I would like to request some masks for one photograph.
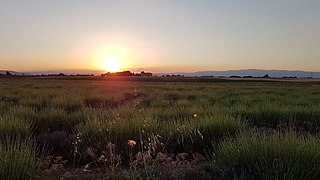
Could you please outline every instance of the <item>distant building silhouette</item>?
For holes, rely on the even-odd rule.
[[[150,73],[147,73],[143,71],[141,71],[141,76],[152,76],[154,74]]]
[[[149,76],[149,77],[153,75],[152,73],[147,72],[147,73],[143,71],[142,70],[141,74],[137,73],[138,74],[135,74],[129,71],[121,71],[123,72],[118,72],[110,73],[110,72],[103,74],[100,75],[103,76]]]

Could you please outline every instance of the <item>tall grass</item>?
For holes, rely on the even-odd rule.
[[[34,144],[30,140],[18,138],[7,137],[0,140],[0,168],[0,179],[12,180],[23,179],[34,179],[39,172],[39,166],[37,158],[37,153],[34,148]]]
[[[15,118],[9,117],[0,117],[0,139],[4,140],[5,139],[8,137],[13,137],[11,138],[17,137],[21,137],[19,138],[25,139],[31,135],[31,125],[24,120],[20,120]]]
[[[224,141],[219,147],[216,154],[212,154],[212,159],[217,161],[216,163],[221,166],[230,166],[239,170],[237,172],[244,172],[250,174],[259,179],[320,179],[320,140],[316,137],[312,136],[300,137],[296,134],[291,132],[282,134],[278,133],[260,133],[254,132],[252,133],[242,133],[235,139],[229,139]]]
[[[87,121],[85,125],[78,130],[78,140],[76,150],[78,154],[82,157],[88,147],[92,148],[101,153],[107,146],[109,142],[114,143],[117,147],[118,153],[126,156],[128,148],[127,144],[128,140],[134,140],[138,142],[138,146],[136,147],[145,146],[141,142],[150,139],[150,136],[157,136],[160,144],[158,147],[157,151],[172,153],[189,152],[199,152],[204,153],[205,150],[214,148],[211,146],[213,142],[218,142],[225,137],[233,137],[238,132],[246,128],[246,124],[237,119],[231,117],[218,115],[196,119],[194,116],[192,120],[175,121],[171,121],[160,122],[151,118],[143,117],[147,114],[142,114],[140,118],[137,116],[132,116],[133,119],[120,118],[113,121],[112,120],[102,121],[101,120]],[[134,153],[140,150],[138,149],[134,149]]]
[[[303,134],[318,134],[320,129],[320,90],[312,83],[254,82],[195,82],[189,83],[186,78],[180,82],[157,82],[70,80],[27,79],[21,80],[17,79],[11,80],[0,79],[5,86],[0,86],[0,134],[3,140],[8,137],[17,137],[22,138],[32,136],[45,144],[50,144],[56,147],[73,147],[73,152],[68,150],[55,155],[74,156],[82,161],[86,151],[90,146],[98,156],[106,150],[108,143],[115,144],[117,153],[123,157],[124,161],[128,160],[128,140],[136,140],[137,146],[131,150],[133,154],[144,149],[149,149],[145,145],[155,136],[160,143],[156,150],[167,153],[200,152],[212,151],[217,146],[227,151],[219,151],[222,158],[218,161],[222,164],[236,166],[227,160],[227,152],[231,154],[239,148],[245,149],[246,156],[233,161],[242,164],[241,168],[258,177],[264,178],[265,173],[259,165],[260,161],[252,167],[248,165],[250,158],[255,160],[265,156],[281,159],[281,162],[275,161],[266,167],[275,168],[269,173],[288,174],[284,176],[290,178],[297,175],[290,168],[296,168],[291,157],[296,157],[302,159],[296,162],[304,164],[304,155],[308,154],[315,160],[311,146],[313,142],[317,142],[318,137],[299,138],[292,134],[283,134],[271,135],[261,134],[237,136],[239,131],[246,131],[254,127],[279,130],[294,129]],[[281,146],[294,147],[301,147],[295,151],[287,149]],[[278,151],[289,151],[290,155],[277,154]],[[228,138],[238,138],[225,141],[219,146],[222,140]],[[13,141],[8,146],[16,147]],[[266,145],[258,146],[260,141]],[[281,167],[281,172],[275,171]],[[285,177],[273,175],[272,177]],[[6,141],[1,141],[3,146]],[[256,171],[253,167],[259,167]],[[283,164],[288,163],[290,167]]]

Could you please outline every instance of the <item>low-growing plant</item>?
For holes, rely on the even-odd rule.
[[[19,137],[23,139],[24,139],[30,136],[28,135],[31,135],[31,129],[32,129],[30,124],[24,120],[16,119],[18,118],[6,117],[0,117],[0,141],[1,139],[3,140],[7,138],[5,137]]]
[[[243,131],[248,128],[246,122],[240,120],[240,119],[232,117],[232,116],[220,114],[214,114],[216,115],[205,116],[207,117],[197,119],[197,117],[194,118],[194,126],[201,132],[202,136],[202,140],[200,139],[194,143],[194,147],[198,147],[197,151],[203,153],[208,150],[212,149],[214,146],[211,145],[216,144],[217,144],[222,140],[227,137],[235,137],[239,132]]]
[[[320,179],[320,140],[313,136],[299,136],[293,132],[281,133],[266,133],[252,132],[250,133],[242,133],[235,139],[228,139],[221,143],[216,153],[211,153],[211,159],[216,162],[217,165],[226,167],[229,166],[238,169],[239,175],[244,172],[253,175],[258,179]]]
[[[31,140],[18,138],[17,137],[13,138],[9,136],[4,139],[0,139],[0,175],[0,179],[8,180],[27,179],[34,179],[39,171],[39,166],[37,158],[37,153]]]
[[[50,132],[60,131],[62,130],[70,132],[74,126],[82,122],[86,119],[86,114],[82,111],[77,111],[70,113],[68,113],[61,109],[58,109],[52,108],[39,111],[33,108],[29,107],[16,107],[11,110],[9,114],[14,117],[25,120],[33,125],[33,129],[35,134]]]
[[[69,160],[73,160],[74,164],[81,165],[101,163],[108,167],[116,165],[114,157],[121,155],[121,161],[123,165],[133,165],[137,155],[147,155],[152,158],[160,152],[164,154],[193,153],[200,153],[217,150],[223,156],[222,149],[226,149],[225,156],[218,161],[223,165],[229,165],[229,174],[237,173],[236,169],[241,170],[238,175],[245,178],[249,172],[258,178],[263,178],[268,173],[274,175],[270,177],[281,177],[274,173],[282,174],[287,173],[286,178],[290,178],[296,175],[293,169],[298,167],[292,163],[305,165],[305,161],[315,162],[317,158],[313,156],[316,150],[311,150],[312,142],[320,138],[316,137],[307,137],[299,138],[295,135],[281,134],[289,129],[294,130],[301,136],[309,133],[316,134],[320,131],[320,98],[319,83],[313,82],[267,82],[255,80],[245,81],[240,80],[232,81],[223,79],[181,78],[151,78],[133,77],[126,80],[121,78],[117,79],[93,77],[84,78],[78,77],[68,77],[68,80],[37,78],[10,79],[0,78],[0,134],[2,141],[7,137],[25,139],[31,134],[32,138],[36,139],[37,146],[42,145],[49,148],[51,155],[60,155]],[[238,131],[247,131],[253,127],[270,131],[279,130],[278,135],[272,134],[241,135],[237,140]],[[238,155],[236,163],[225,163],[221,159],[236,158],[235,156],[228,156],[227,152],[236,152],[239,148],[246,156]],[[269,162],[265,156],[277,158],[270,165],[266,166]],[[128,139],[137,142],[136,146],[128,146]],[[272,169],[268,171],[253,169],[260,166]],[[153,173],[149,173],[144,170],[143,174],[151,178]],[[284,151],[288,151],[290,155],[280,154]],[[312,174],[315,170],[304,170]],[[249,163],[253,159],[259,163]],[[146,163],[144,167],[155,165]],[[296,150],[285,149],[286,146]],[[309,154],[311,160],[306,158]],[[260,146],[260,140],[264,145]],[[301,160],[293,160],[294,157]],[[314,143],[316,149],[318,145]]]

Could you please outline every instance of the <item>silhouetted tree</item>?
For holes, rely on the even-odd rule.
[[[8,71],[7,70],[6,75],[13,75]]]
[[[270,78],[268,74],[267,74],[262,77],[264,78]]]

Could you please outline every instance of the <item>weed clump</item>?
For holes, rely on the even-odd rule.
[[[238,176],[245,174],[253,175],[257,179],[320,179],[320,140],[313,136],[298,137],[298,135],[292,132],[282,133],[264,133],[252,132],[250,133],[242,133],[235,139],[228,139],[221,143],[216,153],[211,153],[211,159],[221,166],[228,167],[232,167],[236,169],[238,174],[234,174]]]
[[[34,179],[39,172],[39,168],[36,150],[33,148],[34,144],[29,140],[18,138],[12,138],[8,137],[4,139],[0,139],[0,177],[2,179],[12,180],[21,179]]]

